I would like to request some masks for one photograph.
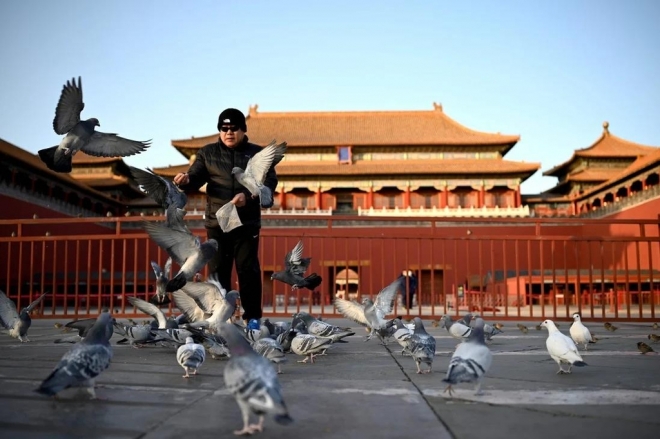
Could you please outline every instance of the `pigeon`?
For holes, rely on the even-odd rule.
[[[277,365],[277,373],[281,375],[281,364],[287,361],[283,348],[276,340],[269,338],[263,338],[256,341],[252,344],[252,348],[259,354],[266,358],[273,363]]]
[[[54,340],[54,343],[76,343],[82,340],[88,334],[90,329],[93,327],[97,320],[98,319],[92,318],[84,319],[72,321],[65,324],[64,328],[68,330],[75,329],[78,331],[78,334],[70,337],[59,338]]]
[[[166,329],[168,326],[168,322],[165,316],[161,310],[157,306],[152,303],[146,301],[136,297],[126,297],[129,303],[134,306],[142,312],[153,317],[157,322],[157,329]]]
[[[6,296],[7,295],[0,289],[0,325],[9,331],[9,336],[16,338],[22,342],[28,342],[30,341],[27,335],[31,324],[30,312],[41,302],[47,293],[44,293],[24,308],[18,313],[14,302]]]
[[[205,359],[205,350],[203,346],[195,343],[192,337],[188,336],[185,340],[185,344],[182,344],[177,350],[176,358],[178,362],[183,368],[185,372],[184,378],[189,378],[191,373],[197,376],[197,371],[203,363]]]
[[[326,351],[332,343],[332,339],[319,337],[309,334],[298,334],[291,340],[291,351],[295,354],[306,357],[302,360],[297,361],[305,364],[309,360],[313,365],[315,356],[324,355],[320,353]]]
[[[552,320],[545,320],[541,325],[548,330],[548,337],[546,340],[546,347],[552,359],[556,361],[559,366],[559,370],[556,374],[570,374],[573,366],[582,367],[587,365],[583,360],[579,353],[576,345],[571,338],[561,333],[557,328]],[[568,371],[562,368],[562,363],[568,363]]]
[[[638,350],[644,355],[645,354],[651,352],[655,352],[650,346],[643,342],[638,342],[637,345]]]
[[[615,326],[608,322],[605,322],[604,325],[605,329],[611,332],[613,332],[617,330],[619,328]]]
[[[123,138],[115,134],[95,131],[95,126],[101,126],[97,118],[91,118],[81,122],[80,115],[84,107],[81,78],[79,76],[77,85],[74,78],[66,83],[63,88],[56,108],[53,126],[55,133],[65,136],[58,146],[43,149],[38,151],[39,156],[49,169],[62,173],[70,173],[72,169],[72,157],[80,150],[91,156],[100,157],[125,157],[140,153],[149,147],[152,141],[136,141]]]
[[[222,324],[219,329],[220,334],[227,342],[231,356],[224,370],[224,380],[228,389],[235,397],[241,412],[243,421],[243,428],[233,433],[237,435],[251,434],[263,431],[264,416],[271,413],[277,423],[283,425],[289,424],[294,421],[290,416],[282,395],[276,371],[267,359],[257,354],[235,326],[231,324]],[[251,412],[259,416],[259,424],[249,424],[249,417]]]
[[[472,331],[472,328],[464,324],[459,321],[453,322],[449,315],[442,315],[440,322],[440,326],[446,328],[450,335],[458,340],[462,340],[468,337]],[[464,319],[468,316],[472,317],[469,313]]]
[[[399,344],[402,348],[401,355],[407,354],[411,354],[410,346],[411,342],[411,338],[414,331],[409,328],[398,318],[393,319],[394,327],[395,329],[393,335],[394,338]]]
[[[503,333],[501,329],[502,325],[498,323],[496,323],[492,326],[487,323],[484,320],[484,334],[485,338],[487,341],[491,341],[493,336]],[[476,318],[480,318],[482,316],[478,315],[475,315],[473,321],[476,322]]]
[[[215,239],[210,239],[203,243],[194,235],[182,231],[169,228],[165,225],[145,221],[143,226],[151,238],[162,248],[180,265],[180,269],[176,276],[167,283],[166,288],[166,292],[172,292],[180,289],[185,285],[188,280],[192,280],[195,274],[200,271],[208,263],[218,250],[218,243]]]
[[[322,277],[314,273],[306,277],[303,277],[309,266],[311,261],[310,257],[302,258],[303,248],[303,241],[300,240],[293,249],[286,254],[284,260],[284,270],[274,272],[271,276],[271,280],[278,280],[292,286],[292,291],[301,288],[306,288],[312,291],[318,287],[322,281]]]
[[[426,332],[422,321],[419,317],[415,317],[413,321],[415,328],[413,334],[410,339],[409,345],[409,349],[417,367],[417,374],[431,373],[436,349],[436,345],[435,338]],[[422,363],[428,364],[429,367],[427,371],[422,371],[420,365]]]
[[[137,348],[141,347],[145,343],[154,339],[151,326],[150,324],[136,325],[125,325],[116,321],[114,324],[114,328],[117,332],[128,340],[131,346]],[[121,343],[126,340],[121,340],[116,343]]]
[[[308,330],[308,333],[322,338],[330,338],[332,342],[336,342],[350,336],[355,335],[355,332],[342,329],[326,322],[320,321],[309,314],[309,313],[301,311],[294,316],[294,322],[296,318],[303,320]]]
[[[150,300],[151,303],[155,305],[166,305],[170,303],[170,299],[166,290],[167,283],[169,282],[169,276],[171,272],[172,258],[169,256],[162,270],[156,261],[151,261],[151,265],[156,277],[156,293]]]
[[[334,304],[338,311],[345,317],[367,327],[370,333],[365,341],[370,340],[375,333],[381,340],[382,344],[386,344],[386,338],[392,335],[394,326],[392,320],[386,321],[385,317],[393,311],[394,303],[398,292],[403,286],[401,280],[398,278],[379,292],[374,301],[367,297],[363,299],[362,304],[339,298],[334,299]]]
[[[654,343],[657,343],[659,340],[660,342],[660,335],[654,334],[650,334],[646,337]]]
[[[278,336],[277,336],[276,340],[282,347],[285,352],[291,352],[291,346],[292,340],[297,336],[297,332],[294,328],[290,328]]]
[[[194,282],[188,283],[182,287],[180,291],[175,291],[172,295],[177,306],[191,321],[188,325],[195,328],[205,327],[212,333],[217,334],[217,326],[221,323],[227,322],[235,312],[239,296],[239,292],[235,290],[227,292],[223,295],[224,288],[217,281],[213,275],[207,282]]]
[[[570,335],[573,340],[577,345],[582,344],[585,350],[588,350],[588,343],[595,343],[591,334],[588,328],[582,324],[580,315],[577,313],[573,314],[574,321],[569,330]]]
[[[143,170],[135,167],[129,166],[131,173],[144,192],[146,193],[155,201],[166,210],[172,205],[179,209],[184,209],[187,203],[187,197],[185,193],[177,188],[177,186],[171,181],[154,173],[151,169]]]
[[[113,353],[109,341],[113,331],[113,319],[109,313],[105,312],[99,315],[96,322],[82,341],[71,348],[62,358],[58,365],[36,390],[39,393],[50,396],[56,395],[63,390],[70,387],[82,387],[86,389],[92,399],[96,398],[94,387],[94,379],[103,371],[109,367]]]
[[[239,167],[234,167],[231,172],[239,183],[249,190],[253,198],[259,197],[261,206],[267,208],[273,206],[273,197],[271,189],[263,184],[268,171],[274,166],[282,160],[286,151],[286,141],[279,144],[273,141],[265,147],[251,158],[249,160],[244,171]]]
[[[485,324],[482,318],[477,318],[473,329],[470,335],[466,340],[459,344],[451,358],[445,378],[442,381],[449,384],[445,390],[452,397],[452,385],[464,382],[476,382],[475,395],[481,395],[481,381],[490,368],[492,361],[492,354],[485,343],[484,336],[484,328]]]

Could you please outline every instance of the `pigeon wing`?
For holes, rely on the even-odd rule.
[[[142,186],[143,191],[145,192],[160,205],[165,208],[167,207],[166,200],[168,190],[167,181],[161,177],[151,172],[140,169],[135,167],[129,166],[131,173],[139,185]]]
[[[263,184],[267,173],[276,157],[280,155],[280,161],[286,149],[286,142],[278,145],[273,141],[250,159],[246,167],[245,173],[251,175],[259,184]]]
[[[171,293],[174,302],[177,308],[187,317],[190,322],[197,322],[205,320],[207,316],[204,312],[195,301],[194,299],[181,290],[178,290]]]
[[[162,311],[155,305],[149,302],[143,300],[136,297],[128,297],[127,300],[138,309],[144,313],[151,316],[157,320],[159,329],[165,329],[167,325],[167,321]]]
[[[214,284],[207,282],[189,282],[180,289],[183,291],[196,302],[201,309],[206,313],[211,314],[220,306],[224,300],[220,292]]]
[[[152,141],[136,141],[124,138],[112,133],[104,133],[95,131],[86,145],[82,149],[86,154],[97,157],[125,157],[140,153],[149,147]]]
[[[79,76],[77,85],[74,78],[66,83],[63,87],[56,109],[53,124],[54,131],[59,135],[63,135],[67,133],[80,122],[80,114],[84,107],[81,79]]]
[[[29,313],[37,306],[38,306],[41,301],[42,301],[44,297],[47,293],[44,293],[36,299],[25,308],[25,310]]]
[[[369,326],[369,323],[364,313],[364,309],[361,305],[354,302],[339,298],[335,298],[334,304],[337,309],[343,316],[360,324],[365,326]]]
[[[6,296],[4,292],[0,290],[0,323],[7,329],[12,329],[15,325],[19,318],[14,302]]]
[[[386,316],[392,312],[394,308],[394,302],[398,291],[400,286],[401,286],[401,282],[397,279],[378,293],[374,302],[374,305],[377,311],[379,318],[383,319]]]
[[[186,233],[180,230],[171,229],[164,225],[153,222],[148,222],[144,221],[143,226],[151,238],[156,242],[158,246],[164,249],[177,263],[181,265],[194,253],[199,249],[200,245],[199,238],[191,234]]]

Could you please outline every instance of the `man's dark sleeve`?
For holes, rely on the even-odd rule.
[[[186,192],[198,190],[202,186],[208,181],[208,176],[209,176],[204,155],[198,154],[194,162],[190,167],[187,173],[189,178],[189,183],[179,187]]]

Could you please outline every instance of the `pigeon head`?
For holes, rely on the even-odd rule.
[[[233,167],[231,173],[232,175],[241,174],[245,171],[239,167]]]
[[[87,122],[93,126],[99,126],[100,128],[100,122],[95,118],[91,118],[86,121]]]
[[[580,315],[578,313],[574,313],[572,316],[574,319],[574,321],[580,321],[581,319]]]
[[[547,328],[549,332],[553,331],[557,331],[557,327],[556,326],[552,320],[546,320],[542,322],[540,326]]]

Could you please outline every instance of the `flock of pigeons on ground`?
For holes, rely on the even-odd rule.
[[[228,359],[224,372],[225,384],[235,397],[242,415],[243,428],[234,432],[237,436],[262,431],[265,415],[272,415],[275,421],[285,425],[293,421],[284,402],[278,377],[290,352],[302,358],[298,362],[311,363],[355,333],[351,328],[338,327],[304,312],[294,314],[291,321],[258,321],[242,322],[234,319],[241,295],[235,290],[227,291],[212,274],[206,281],[194,281],[218,249],[218,243],[211,239],[203,243],[184,224],[186,197],[172,182],[149,171],[130,168],[143,190],[162,206],[166,213],[164,222],[144,221],[143,226],[148,234],[170,256],[163,268],[152,262],[156,278],[156,294],[147,301],[133,296],[126,300],[154,320],[142,324],[117,322],[106,309],[95,319],[76,320],[63,326],[67,330],[78,330],[77,334],[59,339],[54,342],[75,344],[35,391],[54,397],[67,388],[82,388],[95,398],[94,379],[109,366],[114,353],[110,341],[114,333],[123,338],[116,343],[127,343],[134,347],[165,345],[176,348],[176,361],[184,370],[184,378],[195,376],[209,353],[215,359]],[[417,316],[410,322],[404,322],[401,317],[390,318],[399,293],[405,289],[404,281],[397,279],[377,294],[374,299],[365,296],[361,303],[336,297],[334,305],[343,316],[367,328],[366,342],[375,336],[385,345],[392,337],[401,347],[401,354],[410,356],[415,363],[417,373],[431,373],[437,347],[435,338],[426,332],[422,320]],[[79,149],[93,155],[125,156],[139,152],[148,146],[146,142],[134,142],[114,135],[94,132],[99,120],[79,121],[83,106],[80,78],[65,85],[57,107],[54,128],[57,133],[67,135],[59,146],[40,151],[40,156],[49,167],[59,172],[70,172],[72,155]],[[499,324],[489,325],[481,317],[468,314],[455,322],[446,314],[437,325],[446,328],[449,334],[460,341],[452,355],[444,380],[451,397],[454,384],[475,382],[477,395],[481,392],[481,381],[492,365],[492,354],[486,342],[502,331]],[[579,314],[575,314],[569,337],[561,333],[552,320],[546,320],[539,326],[548,329],[546,345],[549,354],[559,365],[559,373],[570,373],[573,366],[586,366],[577,348],[597,341],[581,321]],[[284,155],[286,145],[273,143],[253,158],[245,171],[237,169],[234,175],[256,197],[267,199],[263,184],[267,170]],[[303,244],[301,240],[285,257],[285,268],[271,277],[295,288],[315,289],[323,280],[315,273],[305,277],[311,259],[303,256]],[[18,313],[14,303],[0,291],[0,321],[13,337],[26,342],[30,321],[30,312],[44,299],[45,293]],[[160,307],[168,305],[172,301],[181,314],[167,317]],[[642,342],[637,345],[642,353],[653,352],[649,346]],[[179,271],[170,278],[173,261],[179,265]],[[250,423],[250,414],[259,416],[258,423]],[[232,215],[218,215],[218,222]],[[607,330],[617,330],[613,325],[606,324]],[[526,332],[527,328],[519,324],[521,331]],[[655,343],[657,336],[648,335]]]

